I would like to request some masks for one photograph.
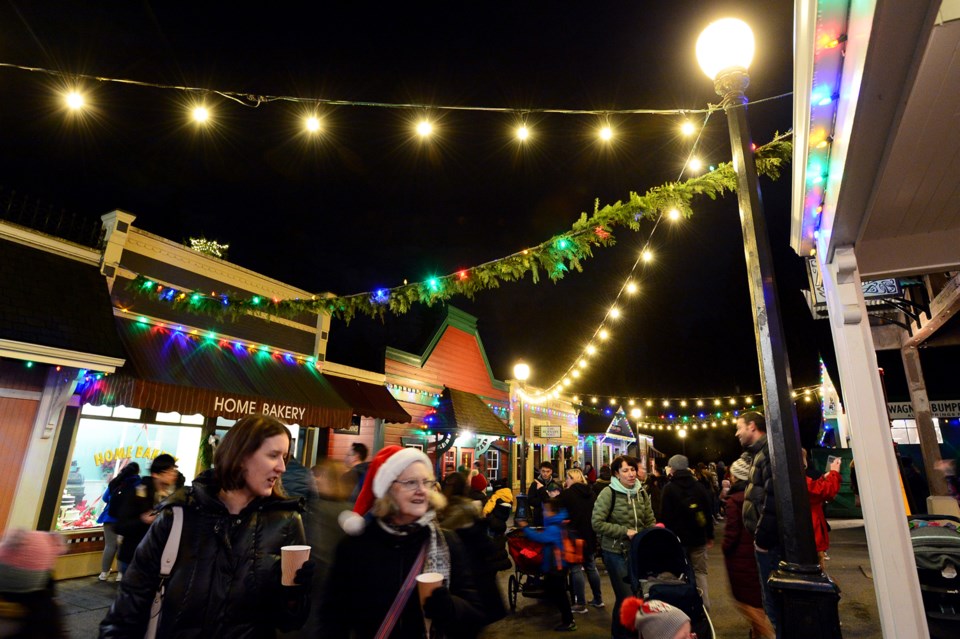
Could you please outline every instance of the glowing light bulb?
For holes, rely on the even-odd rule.
[[[745,403],[751,405],[753,404],[753,400],[752,397],[746,397],[745,399]]]
[[[669,407],[670,405],[670,404],[669,400],[663,400],[662,405],[664,407]]]
[[[609,312],[609,316],[614,319],[619,318],[621,313],[618,307],[612,307]]]
[[[699,171],[702,169],[703,165],[702,161],[699,158],[695,157],[690,159],[688,166],[692,171]]]
[[[638,419],[641,417],[642,413],[640,409],[636,408],[635,408],[631,410],[631,415],[634,419]]]
[[[719,399],[715,399],[714,402],[714,406],[719,406],[721,405],[721,401]]]
[[[571,373],[572,377],[577,378],[579,377],[581,373],[580,372],[579,370],[574,369]]]
[[[572,401],[578,403],[580,402],[580,400],[579,396],[573,396]]]
[[[72,91],[66,95],[65,100],[68,107],[72,110],[79,110],[85,105],[85,101],[82,95],[76,91]]]
[[[635,400],[633,399],[629,399],[628,401],[628,405],[630,406],[634,406],[635,404]]]
[[[615,398],[610,398],[609,400],[609,404],[612,405],[616,405],[617,403],[617,399]]]
[[[210,113],[208,109],[202,106],[194,107],[192,114],[195,121],[199,123],[204,123],[208,121],[210,116]]]
[[[638,290],[638,288],[637,284],[633,282],[629,282],[626,287],[625,291],[629,294],[635,294]]]
[[[672,221],[676,221],[680,219],[681,215],[678,209],[674,208],[669,210],[667,214],[669,219]]]
[[[681,408],[682,407],[686,407],[687,406],[687,402],[686,400],[682,400],[680,403]]]
[[[652,407],[653,405],[653,404],[652,400],[647,400],[645,404],[646,404],[647,407]]]
[[[518,140],[523,141],[529,138],[529,129],[525,126],[519,126],[516,131],[516,136]]]
[[[653,257],[653,256],[652,252],[648,250],[644,250],[642,254],[642,258],[644,262],[648,262],[652,261]]]
[[[562,383],[563,383],[564,386],[570,386],[572,382],[571,381],[569,378],[565,378]]]
[[[592,355],[596,353],[596,347],[592,344],[587,346],[586,351],[587,355]]]
[[[305,123],[306,130],[309,132],[314,133],[318,132],[320,130],[321,126],[320,120],[314,116],[306,118]]]
[[[597,404],[598,402],[598,398],[596,397],[592,397],[591,399],[591,403],[593,404]]]
[[[730,398],[729,403],[732,406],[736,405],[736,399],[734,398]]]
[[[696,128],[694,124],[688,120],[682,123],[680,129],[681,133],[685,136],[690,136],[695,132]]]
[[[433,126],[429,121],[423,120],[417,124],[416,130],[418,134],[422,137],[426,137],[430,135],[433,131]]]
[[[598,334],[598,336],[601,340],[605,340],[609,338],[609,332],[605,329],[601,329]]]
[[[610,126],[605,126],[600,129],[599,134],[600,139],[604,141],[610,141],[613,136],[613,132]]]
[[[698,407],[702,407],[703,406],[703,402],[702,400],[698,400],[697,399],[696,404]]]
[[[578,366],[581,368],[586,368],[587,366],[587,361],[583,359],[582,359],[578,362]]]

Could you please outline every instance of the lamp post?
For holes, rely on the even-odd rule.
[[[520,362],[515,365],[513,370],[515,378],[518,382],[519,423],[520,435],[519,455],[520,469],[520,495],[518,495],[517,514],[516,516],[522,519],[526,519],[526,466],[524,410],[523,394],[524,382],[529,378],[530,372],[530,368],[526,363]]]
[[[682,453],[685,457],[685,441],[687,434],[687,433],[686,429],[683,429],[679,430],[678,435],[681,440],[682,444]]]
[[[764,403],[780,540],[784,559],[772,574],[769,583],[777,599],[778,615],[777,637],[840,637],[838,609],[839,594],[835,586],[819,569],[803,468],[801,464],[798,423],[790,392],[790,373],[774,277],[774,268],[746,115],[747,99],[744,92],[749,83],[748,67],[754,54],[754,38],[749,26],[739,20],[727,18],[713,23],[701,33],[696,46],[697,59],[705,74],[713,80],[727,117],[733,164],[736,173],[738,198]]]

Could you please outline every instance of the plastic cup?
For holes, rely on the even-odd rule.
[[[294,581],[296,573],[309,558],[310,556],[311,547],[306,545],[290,545],[281,547],[281,568],[282,572],[281,583],[285,586],[291,586],[296,585]]]

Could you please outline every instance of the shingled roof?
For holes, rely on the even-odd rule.
[[[111,301],[105,278],[100,273],[97,266],[8,240],[0,239],[0,291],[2,295],[0,306],[0,339],[122,359],[124,352],[115,330]]]
[[[445,388],[441,396],[437,411],[438,420],[434,429],[440,431],[461,431],[466,430],[478,435],[491,435],[503,437],[511,437],[515,434],[503,421],[496,416],[488,405],[479,397],[472,393],[449,388]]]

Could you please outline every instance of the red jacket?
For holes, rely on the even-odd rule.
[[[825,552],[829,547],[829,537],[827,523],[823,508],[823,503],[834,499],[839,491],[841,482],[840,473],[833,471],[829,471],[818,479],[814,480],[807,476],[806,483],[809,496],[816,547],[818,552]]]
[[[722,550],[732,592],[735,599],[740,602],[756,608],[762,608],[762,601],[758,570],[754,550],[754,537],[742,522],[742,513],[744,498],[745,481],[740,480],[733,483],[730,489],[726,503],[726,522]]]

